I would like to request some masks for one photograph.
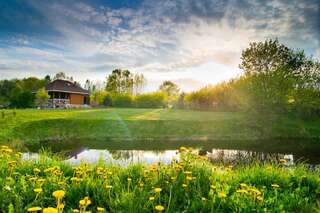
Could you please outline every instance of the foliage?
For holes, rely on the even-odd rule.
[[[93,105],[100,105],[109,106],[112,104],[105,100],[111,99],[111,95],[107,91],[101,90],[97,90],[99,91],[95,91],[91,94],[90,98],[92,106]]]
[[[159,92],[154,92],[156,93],[148,93],[142,94],[135,96],[135,106],[141,108],[161,108],[165,106],[165,96],[163,93]]]
[[[38,90],[36,96],[38,106],[40,106],[42,108],[46,106],[47,104],[47,102],[50,97],[48,94],[48,92],[44,89],[46,88],[42,88]]]
[[[125,94],[117,93],[119,94],[114,94],[111,96],[112,102],[112,106],[119,107],[130,107],[134,106],[133,101],[133,97],[129,94]]]
[[[70,212],[77,208],[82,212],[88,211],[109,212],[151,212],[155,211],[178,212],[251,212],[254,208],[255,212],[311,212],[320,207],[316,203],[320,188],[319,176],[320,170],[310,171],[303,165],[287,168],[282,164],[283,160],[279,163],[257,164],[239,166],[235,167],[209,163],[206,158],[189,149],[180,147],[180,159],[167,165],[163,164],[146,165],[136,164],[129,165],[127,168],[114,165],[107,165],[102,162],[96,165],[90,165],[83,163],[75,167],[62,162],[54,156],[42,153],[38,161],[26,160],[21,160],[21,153],[17,153],[8,147],[2,145],[0,159],[1,172],[0,177],[0,208],[4,211],[25,212],[34,209],[42,209],[46,212],[55,208],[62,212]]]
[[[143,74],[135,74],[133,77],[133,94],[136,95],[140,94],[143,90],[143,89],[145,86],[147,82],[147,81]]]
[[[129,70],[114,69],[112,72],[108,77],[107,79],[106,90],[107,91],[111,93],[117,93],[122,94],[124,93],[131,94],[133,89],[133,79],[132,75]]]
[[[178,95],[180,90],[178,86],[178,85],[171,81],[164,81],[159,87],[159,91],[163,92],[164,93],[169,97],[177,96]]]

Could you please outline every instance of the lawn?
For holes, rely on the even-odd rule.
[[[38,110],[34,109],[22,110],[5,110],[0,119],[0,142],[4,144],[10,141],[35,142],[45,140],[82,139],[80,138],[99,140],[168,140],[177,141],[200,140],[251,140],[275,138],[320,138],[320,119],[309,121],[304,121],[286,117],[282,117],[275,122],[269,123],[263,120],[257,119],[252,119],[248,114],[237,112],[216,112],[162,109],[145,109],[109,108],[107,109],[65,110]]]

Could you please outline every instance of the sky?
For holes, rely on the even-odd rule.
[[[242,71],[238,67],[242,50],[248,46],[250,42],[263,41],[268,38],[278,38],[280,42],[292,48],[305,50],[306,54],[320,60],[320,0],[174,0],[55,0],[0,0],[0,79],[9,78],[20,78],[32,76],[43,77],[48,74],[52,76],[56,73],[62,71],[82,83],[87,79],[94,81],[103,82],[113,69],[117,68],[128,69],[135,73],[142,73],[146,76],[148,83],[146,90],[151,91],[156,89],[163,80],[173,80],[185,91],[195,90],[207,84],[214,84],[241,75]]]

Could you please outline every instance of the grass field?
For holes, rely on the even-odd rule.
[[[311,121],[304,121],[292,118],[282,117],[275,122],[267,123],[263,120],[255,119],[250,118],[247,114],[238,112],[212,112],[181,110],[159,109],[140,109],[110,108],[108,109],[66,110],[38,110],[34,109],[22,110],[6,110],[0,119],[0,141],[3,145],[9,141],[14,141],[33,142],[42,140],[83,138],[90,139],[139,140],[176,140],[180,141],[193,140],[250,140],[276,138],[320,138],[320,119]]]
[[[114,165],[106,165],[102,160],[99,164],[89,165],[84,163],[76,166],[64,163],[54,156],[42,153],[39,160],[21,160],[21,154],[7,147],[0,147],[0,211],[12,213],[17,212],[40,212],[43,208],[43,213],[102,212],[252,212],[318,212],[320,205],[318,198],[320,194],[320,170],[311,171],[303,165],[299,165],[292,167],[286,167],[283,159],[277,162],[262,164],[257,162],[250,165],[239,165],[234,167],[227,165],[209,163],[205,158],[185,148],[180,148],[180,158],[168,165],[160,164],[150,165],[132,164],[127,167],[121,167]]]

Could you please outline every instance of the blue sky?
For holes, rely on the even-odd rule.
[[[126,68],[134,72],[144,73],[148,80],[148,91],[157,88],[161,81],[169,79],[175,81],[186,91],[198,88],[202,85],[219,82],[241,74],[238,66],[242,49],[246,48],[251,41],[262,41],[268,38],[277,38],[282,42],[292,48],[304,49],[309,56],[320,59],[320,0],[271,0],[267,1],[251,0],[135,0],[98,0],[92,1],[72,0],[2,0],[0,4],[0,79],[7,78],[18,78],[30,76],[42,77],[48,74],[53,75],[57,72],[63,71],[82,83],[88,78],[94,81],[104,81],[106,76],[115,68]]]

